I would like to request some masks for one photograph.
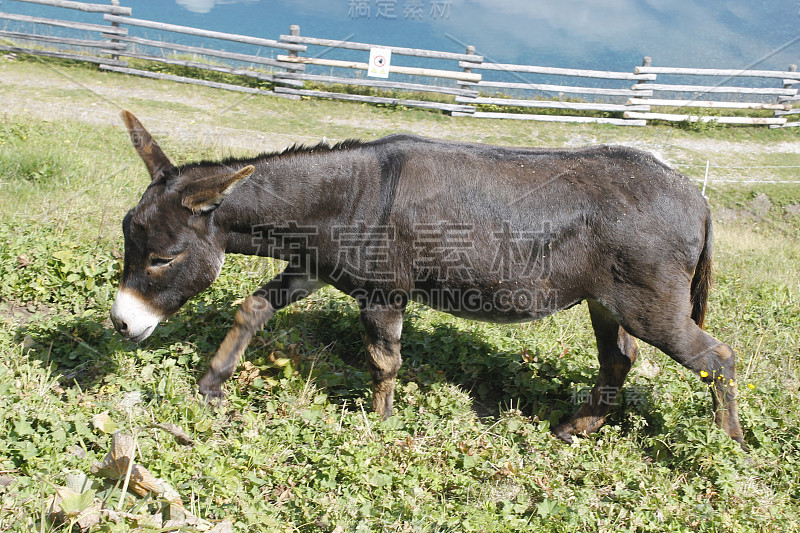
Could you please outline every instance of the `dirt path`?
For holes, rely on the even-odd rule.
[[[221,126],[212,123],[210,119],[218,116],[234,103],[240,105],[252,99],[250,95],[221,91],[225,98],[213,100],[204,88],[194,94],[192,86],[104,73],[10,60],[6,57],[0,57],[0,94],[2,101],[0,112],[10,116],[27,115],[46,121],[75,120],[91,124],[121,126],[119,114],[122,109],[136,109],[153,133],[167,133],[181,141],[198,140],[202,143],[254,151],[275,149],[297,142],[315,142],[320,139],[315,136]],[[176,109],[170,109],[169,102],[176,102]],[[269,111],[265,110],[259,115],[269,115]]]
[[[289,101],[96,71],[84,68],[70,68],[37,61],[23,61],[0,55],[0,112],[8,116],[26,115],[45,120],[77,120],[85,123],[121,126],[119,111],[124,108],[133,109],[156,135],[162,134],[178,141],[197,142],[231,151],[259,152],[280,149],[294,143],[308,144],[324,139],[335,141],[350,137],[373,138],[394,132],[410,132],[436,137],[505,144],[521,144],[545,146],[573,146],[598,143],[619,143],[647,150],[695,178],[702,176],[706,161],[715,169],[712,178],[721,181],[794,181],[800,162],[800,131],[774,134],[753,127],[745,133],[707,135],[685,132],[670,127],[612,128],[590,125],[538,123],[498,120],[458,119],[421,111],[393,112],[371,106],[320,100]]]

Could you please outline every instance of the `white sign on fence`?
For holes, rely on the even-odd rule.
[[[391,49],[381,48],[371,48],[370,53],[368,75],[372,77],[388,78],[391,58]]]

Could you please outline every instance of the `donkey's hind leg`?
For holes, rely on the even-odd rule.
[[[735,378],[735,354],[731,347],[707,333],[687,317],[680,326],[658,329],[654,336],[652,331],[638,337],[658,348],[675,360],[695,373],[706,383],[713,385],[711,389],[715,421],[717,426],[721,428],[747,451],[739,419],[736,398],[737,385]]]
[[[557,437],[571,444],[573,435],[587,435],[599,429],[615,404],[622,385],[636,358],[638,349],[635,339],[625,331],[603,305],[593,300],[589,300],[588,305],[597,343],[600,368],[596,384],[584,402],[570,420],[557,426],[554,431]]]

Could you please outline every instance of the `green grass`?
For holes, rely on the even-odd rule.
[[[163,324],[142,346],[121,340],[106,318],[121,268],[121,218],[147,185],[145,172],[120,125],[45,120],[17,109],[0,123],[0,529],[12,531],[68,531],[68,526],[42,520],[48,498],[77,474],[89,475],[94,496],[116,509],[122,488],[90,474],[91,466],[108,453],[114,428],[137,435],[136,461],[177,490],[187,510],[208,521],[230,520],[237,531],[786,531],[800,530],[799,350],[800,312],[800,217],[784,213],[783,207],[800,203],[799,185],[713,186],[709,192],[716,220],[716,282],[711,298],[708,329],[737,350],[742,422],[751,453],[747,456],[710,422],[710,393],[698,379],[656,350],[645,345],[627,384],[625,398],[600,432],[569,447],[551,436],[550,427],[576,409],[575,398],[595,381],[596,351],[586,309],[580,306],[535,323],[507,326],[469,322],[413,305],[405,317],[402,368],[393,419],[381,423],[368,409],[370,392],[357,309],[350,299],[329,288],[279,313],[254,340],[246,355],[247,365],[227,384],[228,403],[213,410],[198,397],[196,383],[231,324],[238,302],[281,268],[275,261],[230,256],[218,281]],[[793,142],[797,133],[734,129],[701,133],[676,130],[550,125],[534,130],[515,123],[463,121],[419,111],[395,111],[334,102],[241,99],[221,92],[139,80],[134,83],[171,91],[168,99],[150,93],[122,94],[130,79],[77,69],[71,74],[88,87],[100,80],[126,106],[158,118],[159,143],[179,161],[227,154],[232,149],[190,140],[179,134],[195,118],[214,125],[280,134],[376,137],[391,129],[515,144],[560,144],[574,136],[600,142],[629,139],[696,141],[714,139],[751,144],[755,152],[775,141]],[[119,524],[105,518],[91,531],[126,531],[141,526],[164,502],[129,495]],[[192,448],[180,445],[152,423],[177,424],[195,440]],[[764,219],[751,214],[750,203],[758,193],[768,194],[774,206]],[[796,157],[769,155],[770,164],[795,164]],[[93,97],[79,90],[69,97],[79,107]],[[36,98],[61,105],[57,91],[46,91]],[[52,75],[35,65],[14,65],[23,72]],[[64,504],[77,514],[93,498]],[[233,112],[215,115],[212,105],[233,105]],[[675,151],[691,162],[693,151]],[[109,424],[92,420],[107,412]],[[0,90],[17,97],[12,85]]]

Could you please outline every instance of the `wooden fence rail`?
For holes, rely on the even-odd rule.
[[[9,39],[14,39],[29,40],[80,47],[88,47],[118,50],[123,50],[127,48],[126,44],[84,39],[68,38],[64,37],[36,35],[19,32],[0,31],[0,36]],[[109,34],[102,34],[119,40],[121,36]]]
[[[12,21],[23,22],[68,28],[74,30],[113,33],[123,35],[127,34],[127,29],[115,28],[99,24],[77,22],[53,19],[0,12],[0,19],[3,19]]]
[[[411,83],[392,81],[383,81],[371,79],[340,77],[328,75],[300,74],[296,73],[280,73],[275,75],[279,83],[287,84],[290,80],[300,80],[324,83],[330,85],[351,85],[414,92],[431,92],[449,95],[472,97],[477,97],[480,93],[476,90],[419,83]]]
[[[104,70],[156,79],[165,80],[181,83],[186,83],[199,85],[214,88],[246,93],[264,95],[270,95],[275,94],[270,91],[236,85],[184,77],[161,73],[121,67],[105,64],[99,66]]]
[[[307,50],[305,45],[283,43],[270,39],[240,35],[194,28],[190,27],[119,16],[113,15],[104,15],[104,20],[114,23],[127,25],[170,32],[235,42],[254,45],[263,47],[276,48],[298,52]]]
[[[132,8],[120,6],[113,3],[111,5],[105,4],[96,4],[70,0],[15,0],[21,2],[59,7],[91,13],[103,13],[117,15],[132,16]]]
[[[415,67],[405,67],[392,65],[388,68],[390,73],[402,74],[412,76],[418,76],[433,77],[458,80],[468,82],[476,82],[480,81],[480,75],[476,74],[469,74],[458,71],[452,71]],[[364,62],[347,61],[331,59],[305,57],[277,56],[280,61],[302,64],[307,64],[320,66],[362,70],[367,71],[369,67],[368,63]]]
[[[117,50],[123,49],[115,43],[98,40],[36,34],[3,30],[0,34],[0,51],[31,54],[62,59],[77,60],[120,67],[126,65],[125,61],[120,61],[115,57],[102,57],[89,53],[80,53],[80,49],[93,48],[105,48]],[[46,18],[10,13],[0,12],[0,19],[14,22],[60,28],[73,31],[97,33],[107,33],[115,38],[128,34],[126,29],[99,24]],[[97,4],[92,4],[63,0],[17,0],[29,3],[49,5],[93,13],[102,13],[113,12],[130,14],[130,8]],[[18,40],[63,45],[57,49],[41,49],[22,45]]]
[[[373,48],[377,47],[390,49],[393,55],[401,55],[438,59],[453,60],[472,63],[479,63],[483,61],[483,57],[478,55],[433,51],[385,45],[378,45],[345,41],[330,39],[325,39],[301,36],[299,35],[281,35],[279,40],[289,43],[299,43],[320,46],[330,48],[339,48],[364,51],[368,52]]]
[[[486,70],[492,70],[509,72],[568,76],[606,79],[629,80],[635,81],[644,80],[654,81],[656,78],[656,74],[645,74],[574,69],[524,65],[505,64],[497,63],[483,63],[478,67],[463,61],[458,66],[465,67],[478,68]]]
[[[793,71],[746,70],[738,69],[711,69],[689,68],[665,67],[641,66],[634,69],[635,74],[668,75],[689,75],[712,76],[737,77],[783,78],[797,77],[798,73]]]
[[[192,54],[232,60],[247,63],[251,63],[289,69],[299,69],[296,65],[282,62],[277,60],[250,54],[245,54],[222,51],[206,48],[161,41],[129,36],[115,37],[119,41],[150,47],[189,53]],[[108,37],[112,37],[109,33]]]
[[[470,45],[464,52],[440,51],[303,36],[296,25],[278,39],[240,35],[134,18],[131,7],[120,6],[118,0],[111,0],[111,5],[70,0],[12,0],[83,12],[102,20],[76,21],[0,12],[0,21],[20,25],[33,25],[34,31],[6,27],[0,28],[0,50],[98,63],[102,70],[249,93],[290,98],[313,97],[434,109],[465,117],[568,122],[592,122],[641,127],[653,121],[678,121],[798,127],[800,122],[789,122],[787,118],[800,114],[798,90],[800,75],[794,65],[785,70],[745,70],[653,66],[649,58],[629,72],[622,72],[489,62]],[[167,64],[252,78],[268,83],[268,88],[255,88],[133,68],[122,58]],[[375,48],[390,48],[392,55],[389,79],[366,77],[368,52]],[[210,40],[201,46],[173,42],[176,34]],[[308,47],[322,47],[326,52],[347,51],[344,58],[314,56]],[[225,51],[216,44],[219,40],[241,44],[241,51]],[[159,39],[131,33],[142,29],[157,30]],[[710,84],[690,83],[694,76],[712,80]],[[364,52],[363,60],[352,60],[356,52]],[[722,109],[732,110],[729,116],[717,116]],[[410,57],[414,64],[405,66],[403,57]],[[441,66],[450,60],[452,67]],[[86,33],[98,35],[87,39]]]

